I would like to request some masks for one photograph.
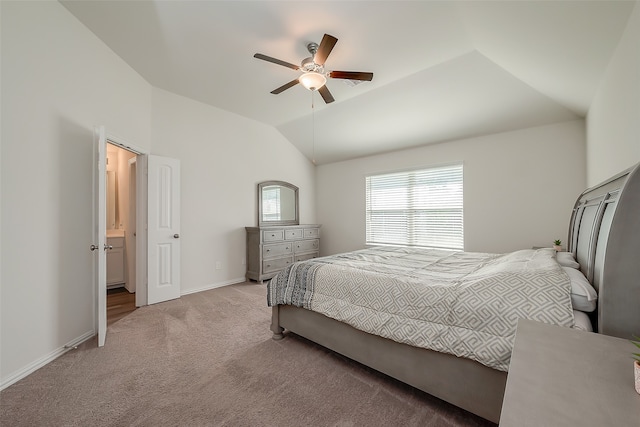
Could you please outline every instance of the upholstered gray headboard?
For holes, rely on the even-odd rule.
[[[574,253],[582,271],[598,292],[598,302],[596,326],[599,333],[630,339],[634,335],[640,335],[640,164],[637,165],[582,193],[574,206],[569,229],[569,251]]]

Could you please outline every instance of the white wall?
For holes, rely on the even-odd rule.
[[[273,180],[287,181],[299,187],[301,224],[315,222],[314,167],[292,144],[273,128],[211,106],[158,89],[153,89],[152,142],[154,154],[177,158],[181,160],[181,202],[182,294],[244,280],[247,266],[241,263],[245,258],[245,226],[257,226],[257,184],[262,181]],[[216,262],[220,262],[222,268],[216,271]]]
[[[107,144],[107,171],[113,171],[116,175],[116,188],[117,200],[114,207],[117,211],[118,223],[115,224],[115,228],[128,230],[129,202],[129,186],[130,174],[128,161],[132,158],[136,157],[136,154],[111,144]],[[107,220],[107,230],[111,226]],[[109,210],[109,204],[107,201],[107,207]]]
[[[130,198],[129,190],[131,181],[129,160],[136,157],[136,154],[121,148],[118,148],[117,178],[118,194],[118,215],[119,221],[118,228],[123,229],[128,233],[130,230],[131,225],[129,224]],[[135,181],[135,176],[133,178]]]
[[[64,345],[94,331],[94,291],[92,283],[92,254],[88,246],[93,242],[92,223],[92,130],[94,125],[104,124],[109,132],[127,136],[131,143],[149,150],[151,86],[82,25],[57,2],[6,2],[1,2],[2,64],[1,194],[2,198],[1,229],[2,240],[0,384],[5,385],[18,375],[59,354]]]
[[[550,246],[555,238],[566,241],[571,210],[576,199],[586,185],[584,120],[569,122],[456,141],[321,166],[317,167],[317,220],[323,224],[321,251],[323,255],[363,248],[365,240],[365,176],[369,174],[462,162],[464,166],[464,218],[465,250],[500,253],[535,246]]]
[[[105,124],[108,134],[141,150],[182,160],[182,290],[184,294],[245,279],[245,226],[257,225],[256,186],[262,180],[286,180],[300,187],[301,222],[315,222],[314,167],[274,128],[153,88],[91,33],[57,2],[43,2],[0,2],[2,50],[1,79],[2,96],[1,205],[0,377],[0,389],[62,353],[64,345],[94,334],[93,256],[88,247],[93,243],[92,216],[92,126]],[[221,270],[215,270],[216,260],[221,263]]]
[[[626,29],[612,58],[587,116],[587,184],[593,186],[640,161],[640,2],[636,2],[635,8],[629,19]]]

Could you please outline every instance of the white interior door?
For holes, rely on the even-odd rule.
[[[94,223],[94,239],[90,248],[94,253],[94,289],[97,294],[95,311],[98,336],[98,346],[104,346],[106,338],[107,323],[106,308],[106,252],[107,248],[106,241],[106,142],[107,144],[105,128],[102,126],[94,128],[94,205],[93,209]]]
[[[136,306],[140,307],[148,304],[147,292],[148,286],[148,276],[147,272],[148,260],[148,254],[147,250],[148,242],[147,238],[148,218],[148,200],[147,196],[148,176],[148,155],[139,154],[136,158],[136,218],[135,222],[136,244],[135,250],[136,266]]]
[[[148,202],[148,255],[147,262],[148,286],[147,290],[148,304],[152,304],[173,299],[180,297],[180,164],[178,159],[149,155],[147,159],[148,181],[147,192]]]

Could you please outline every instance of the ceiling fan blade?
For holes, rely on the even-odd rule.
[[[260,59],[269,62],[284,66],[295,70],[299,70],[301,68],[298,66],[290,63],[271,57],[258,53],[254,54],[254,58]]]
[[[318,89],[318,91],[322,97],[326,104],[328,104],[335,101],[335,100],[326,85],[324,85]]]
[[[273,94],[278,94],[284,91],[285,90],[290,88],[294,86],[299,83],[299,79],[295,79],[278,88],[270,92]]]
[[[316,53],[314,57],[314,62],[319,65],[324,65],[325,62],[338,40],[338,39],[328,34],[324,34],[320,44]]]
[[[373,77],[373,73],[369,72],[359,72],[337,71],[332,71],[329,73],[329,77],[338,79],[359,80],[367,81],[371,81]]]

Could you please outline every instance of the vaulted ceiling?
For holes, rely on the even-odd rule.
[[[321,164],[410,147],[576,119],[585,116],[608,63],[623,32],[636,1],[206,1],[81,1],[60,1],[73,14],[153,86],[274,126],[309,158]],[[319,43],[325,32],[339,38],[325,65],[328,70],[374,71],[374,80],[353,86],[346,81],[329,78],[327,85],[336,100],[331,104],[299,85],[273,96],[270,91],[297,77],[301,72],[253,58],[255,52],[296,64],[309,55],[306,46],[309,42]]]

